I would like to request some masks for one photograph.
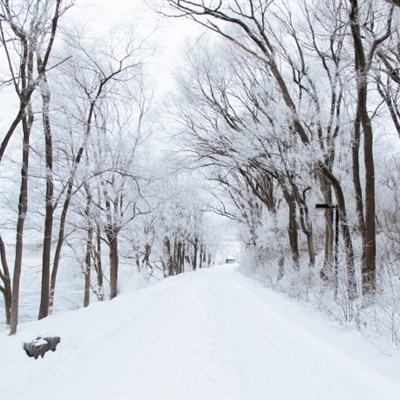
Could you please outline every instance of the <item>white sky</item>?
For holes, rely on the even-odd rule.
[[[186,42],[201,34],[203,30],[193,22],[179,18],[165,18],[154,11],[160,3],[166,5],[164,0],[77,0],[74,6],[69,12],[69,17],[85,27],[86,34],[92,33],[96,36],[106,35],[114,28],[120,26],[134,26],[134,31],[144,38],[150,37],[149,42],[156,49],[149,67],[158,93],[167,91],[173,84],[173,71],[178,68],[182,58],[182,51]]]

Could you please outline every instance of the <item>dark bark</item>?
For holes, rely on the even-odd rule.
[[[203,261],[204,247],[205,247],[204,244],[202,244],[200,245],[199,260],[199,268],[201,269],[203,265]]]
[[[83,307],[87,307],[90,303],[91,276],[92,244],[93,229],[90,224],[87,229],[86,250],[85,258],[84,275],[84,294]]]
[[[12,123],[3,139],[0,146],[0,161],[1,161],[7,148],[8,144],[16,129],[19,125],[21,122],[25,112],[26,105],[25,101],[21,102],[19,110],[16,117],[15,118]],[[28,99],[29,101],[30,97],[30,95]]]
[[[365,180],[365,211],[363,235],[362,278],[362,291],[365,298],[371,297],[375,294],[376,286],[376,232],[375,221],[376,217],[375,208],[375,177],[373,147],[373,133],[371,120],[369,116],[367,107],[368,103],[368,74],[374,54],[379,45],[390,36],[391,24],[391,13],[389,19],[387,29],[385,34],[379,38],[375,39],[366,55],[364,48],[360,24],[360,18],[358,0],[350,0],[351,7],[349,15],[353,42],[357,83],[357,107],[356,124],[360,121],[363,131],[364,143],[363,141],[364,158]]]
[[[24,114],[22,118],[22,130],[23,134],[22,153],[22,161],[21,176],[18,206],[18,211],[16,228],[15,254],[12,287],[12,293],[10,323],[10,335],[15,334],[17,329],[19,313],[19,296],[23,249],[24,227],[28,209],[28,188],[30,145],[30,137],[32,126],[34,119],[30,102],[25,108]],[[22,63],[20,70],[21,76],[21,86],[24,91],[28,86],[28,82],[31,82],[33,74],[33,48],[29,46],[28,41],[24,35],[22,41],[23,50]]]
[[[102,257],[101,242],[101,231],[100,226],[98,223],[96,226],[96,248],[94,260],[94,264],[96,273],[97,283],[97,296],[99,301],[103,301],[104,300],[103,273],[102,262],[101,255]]]
[[[64,200],[63,207],[61,215],[57,242],[53,262],[53,267],[51,273],[50,283],[49,304],[49,309],[52,310],[54,303],[55,292],[56,282],[60,262],[62,247],[64,242],[65,234],[66,220],[72,195],[73,182],[70,178],[68,185],[66,196]]]
[[[89,187],[85,184],[86,200],[86,204],[85,215],[87,226],[87,233],[85,254],[84,277],[84,294],[83,307],[87,307],[90,303],[91,276],[91,267],[93,240],[93,228],[91,220],[91,206],[92,200]]]
[[[342,235],[344,243],[346,259],[347,279],[347,287],[348,297],[351,301],[357,297],[357,286],[355,272],[354,257],[354,253],[350,229],[348,223],[345,199],[342,188],[339,181],[337,179],[325,166],[319,166],[321,171],[330,182],[334,190],[336,198]]]
[[[179,255],[177,266],[178,274],[179,274],[183,273],[184,267],[184,256],[185,252],[184,247],[185,249],[185,244],[184,242],[180,242]]]
[[[45,215],[42,260],[41,296],[38,319],[47,318],[49,311],[50,276],[51,245],[52,243],[53,216],[54,209],[53,204],[53,144],[50,120],[50,103],[51,97],[46,75],[44,73],[42,82],[40,86],[40,90],[42,101],[42,119],[45,138],[45,153],[46,175]],[[41,70],[41,62],[38,60],[38,69]]]
[[[356,202],[356,209],[358,221],[358,228],[361,236],[364,237],[365,229],[364,214],[363,199],[361,183],[360,176],[359,153],[360,143],[360,111],[358,106],[356,120],[354,124],[354,130],[352,146],[352,160],[353,176],[353,180]]]
[[[164,241],[164,257],[166,261],[165,264],[166,264],[167,276],[172,276],[174,273],[174,262],[173,257],[171,251],[171,243],[169,238],[165,237],[163,243]]]
[[[108,226],[106,230],[106,234],[108,239],[109,249],[110,276],[110,300],[116,297],[118,293],[118,269],[119,265],[118,244],[118,234],[114,226]]]
[[[22,265],[23,249],[24,228],[28,207],[28,178],[29,166],[30,144],[30,136],[33,119],[33,115],[29,107],[27,107],[28,115],[25,114],[22,121],[23,129],[22,163],[20,189],[18,205],[18,213],[16,229],[16,239],[14,267],[13,275],[12,294],[10,325],[10,335],[15,334],[17,329],[19,312],[19,297],[21,270]]]
[[[388,1],[392,4],[397,7],[400,7],[400,0],[386,0]]]
[[[389,82],[385,88],[381,81],[378,81],[377,88],[381,96],[385,102],[387,106],[395,128],[400,139],[400,106],[397,101],[397,100],[390,92],[390,86]],[[400,81],[398,84],[400,85]],[[400,59],[400,53],[399,56]]]
[[[297,185],[290,176],[288,173],[290,183],[293,193],[294,198],[298,206],[300,217],[300,225],[302,232],[306,235],[307,243],[307,247],[309,259],[309,266],[314,268],[315,262],[315,254],[312,223],[309,217],[309,212],[306,200],[306,193],[311,188],[306,188],[301,194]]]
[[[292,195],[288,191],[287,189],[283,189],[284,197],[286,201],[288,208],[288,219],[289,217],[288,226],[288,233],[293,263],[293,267],[297,270],[299,269],[299,262],[300,254],[299,256],[298,235],[298,231],[297,216],[296,209],[297,211],[296,203]]]
[[[108,242],[109,248],[109,257],[110,279],[110,300],[116,297],[118,293],[118,272],[119,264],[118,243],[118,239],[119,227],[114,223],[112,215],[112,210],[111,201],[108,194],[103,182],[102,183],[105,201],[105,209],[106,213],[107,223],[105,231]]]
[[[143,258],[141,263],[143,267],[144,266],[148,267],[150,263],[151,247],[151,245],[150,244],[146,244],[145,246]]]
[[[197,268],[197,261],[198,247],[199,241],[197,237],[195,237],[193,247],[193,260],[192,267],[193,265],[193,270],[196,270]]]
[[[333,273],[332,269],[333,263],[333,241],[334,237],[333,224],[333,214],[332,209],[327,209],[324,211],[325,217],[325,224],[324,247],[324,262],[320,274],[322,280],[327,281],[333,277]],[[324,198],[324,202],[327,204],[332,204],[332,194],[331,185],[328,179],[320,172],[318,175],[319,178],[321,191]]]
[[[0,269],[0,278],[2,282],[2,285],[0,285],[0,291],[3,293],[5,312],[5,316],[6,324],[8,325],[10,324],[11,312],[12,290],[11,287],[11,278],[8,266],[6,251],[5,245],[0,234],[0,256],[2,269]]]

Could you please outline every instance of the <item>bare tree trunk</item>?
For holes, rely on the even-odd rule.
[[[50,122],[49,110],[51,97],[46,74],[43,74],[43,79],[40,85],[40,91],[42,99],[42,116],[45,139],[45,152],[46,174],[46,187],[45,210],[44,233],[43,241],[42,262],[41,296],[38,319],[47,318],[49,311],[50,277],[50,265],[53,223],[53,214],[54,210],[53,205],[53,153],[52,134]],[[40,61],[38,61],[39,65],[38,69],[40,72]]]
[[[325,228],[324,257],[324,261],[323,266],[320,272],[321,279],[327,281],[333,277],[333,272],[332,268],[333,264],[333,241],[334,237],[333,224],[333,213],[332,209],[327,209],[324,211],[325,217]],[[319,176],[320,185],[322,194],[324,198],[324,202],[327,204],[332,204],[332,194],[331,185],[329,181],[321,172]]]
[[[171,252],[171,243],[168,237],[165,237],[164,240],[164,251],[165,255],[164,256],[166,260],[167,270],[167,274],[168,276],[172,276],[174,273],[174,263],[173,256]]]
[[[361,134],[360,129],[360,115],[361,110],[357,106],[357,113],[356,120],[354,124],[354,130],[352,146],[352,162],[353,182],[355,194],[356,204],[356,209],[358,221],[358,228],[364,243],[365,227],[364,216],[363,201],[362,190],[361,186],[360,173],[359,157],[360,139]]]
[[[357,82],[357,104],[356,127],[361,122],[364,135],[364,144],[365,190],[365,213],[363,235],[362,279],[362,286],[363,296],[368,297],[374,296],[376,288],[376,265],[375,208],[375,178],[373,148],[373,133],[371,120],[369,116],[367,107],[368,85],[368,74],[374,53],[379,44],[388,38],[390,34],[390,22],[386,32],[381,38],[375,39],[366,57],[364,50],[360,25],[360,20],[358,0],[350,0],[351,7],[349,15],[353,40],[355,60],[355,66]]]
[[[90,224],[87,229],[86,250],[85,260],[84,279],[84,294],[83,307],[87,307],[90,303],[90,298],[91,276],[91,264],[92,242],[93,230]]]
[[[202,243],[200,246],[199,261],[199,268],[201,269],[203,265],[203,258],[204,246]]]
[[[207,259],[208,267],[210,267],[212,263],[212,257],[211,253],[208,253]]]
[[[116,229],[112,225],[107,228],[107,235],[109,243],[109,251],[110,273],[110,300],[116,297],[118,292],[118,267],[119,263],[118,248],[118,235]]]
[[[286,190],[288,189],[283,188],[284,197],[288,206],[288,211],[289,209],[288,215],[289,219],[288,226],[288,232],[289,240],[292,256],[293,263],[293,267],[297,270],[299,269],[299,261],[300,255],[299,257],[298,234],[298,228],[296,210],[297,209],[296,204],[291,194]]]
[[[366,184],[365,187],[365,239],[363,248],[364,252],[362,272],[363,292],[363,296],[374,296],[376,289],[376,231],[375,220],[376,216],[375,207],[375,177],[373,151],[373,137],[370,118],[366,114],[364,119],[368,120],[368,129],[364,128],[364,153],[365,175]]]
[[[52,310],[54,305],[55,290],[57,277],[61,255],[62,247],[64,242],[65,234],[65,228],[67,215],[72,195],[73,181],[69,179],[68,186],[66,196],[64,202],[60,222],[57,243],[54,256],[53,263],[53,268],[51,272],[50,284],[49,303],[49,309]]]
[[[181,265],[182,247],[182,242],[180,241],[178,241],[176,247],[176,256],[175,260],[176,266],[176,274],[180,274],[181,272]]]
[[[293,194],[298,206],[300,214],[300,225],[303,232],[306,236],[307,240],[307,247],[309,258],[309,266],[314,268],[315,262],[315,254],[313,234],[313,230],[312,223],[309,217],[309,212],[306,200],[306,192],[310,189],[308,188],[305,189],[301,195],[297,185],[290,179],[291,186],[293,190]]]
[[[181,252],[180,265],[180,273],[184,273],[185,271],[185,261],[186,245],[184,241],[183,243]]]
[[[348,224],[346,207],[344,195],[340,183],[332,173],[324,166],[320,166],[321,170],[330,182],[335,192],[340,221],[341,225],[341,229],[345,247],[347,274],[347,287],[348,297],[351,301],[357,297],[357,285],[355,273],[354,258],[354,253],[350,229]]]
[[[0,290],[3,294],[5,311],[5,316],[6,324],[8,325],[10,324],[11,310],[12,293],[11,284],[11,278],[8,266],[5,245],[0,234],[0,256],[1,260],[2,270],[0,270],[0,278],[4,284],[0,286]]]
[[[135,254],[135,261],[138,273],[141,273],[142,270],[141,265],[139,250],[137,247]]]
[[[23,251],[24,226],[28,208],[28,178],[29,166],[30,144],[30,136],[33,120],[33,116],[30,105],[26,108],[27,114],[22,118],[23,130],[22,166],[21,173],[21,178],[19,199],[18,206],[18,213],[16,231],[16,241],[14,267],[13,278],[10,323],[10,334],[12,335],[16,333],[18,323],[19,309],[19,297],[21,270]]]
[[[196,270],[197,268],[197,259],[198,247],[198,243],[199,241],[197,237],[196,236],[194,240],[193,253],[193,270]]]
[[[174,242],[173,255],[173,274],[176,275],[178,274],[178,259],[177,261],[178,254],[177,249],[178,245],[176,235],[175,236]]]
[[[309,258],[309,265],[310,267],[314,267],[315,265],[315,255],[314,242],[312,230],[308,230],[306,234],[307,242],[307,247]]]
[[[99,301],[103,301],[104,299],[103,274],[101,254],[102,254],[101,247],[101,231],[100,226],[97,222],[96,227],[96,246],[95,259],[94,263],[96,272],[97,282],[97,296]]]
[[[92,200],[90,192],[90,187],[87,185],[85,185],[86,198],[87,202],[85,211],[85,215],[87,224],[86,252],[85,256],[84,277],[84,294],[83,307],[87,307],[90,303],[91,274],[91,265],[92,253],[93,229],[91,219],[91,206]]]
[[[149,266],[150,260],[151,249],[151,245],[150,244],[146,244],[145,246],[143,259],[142,260],[142,266]]]

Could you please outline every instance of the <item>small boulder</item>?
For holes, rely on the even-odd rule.
[[[52,337],[43,337],[39,336],[31,342],[24,343],[23,347],[26,353],[30,357],[34,357],[36,360],[40,355],[43,359],[45,353],[50,350],[55,351],[57,346],[60,341],[60,337],[56,336]]]

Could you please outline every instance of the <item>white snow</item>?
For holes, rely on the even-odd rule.
[[[43,338],[39,337],[35,339],[31,342],[35,345],[38,346],[43,345],[48,343],[48,341]]]
[[[14,338],[0,332],[0,399],[279,399],[400,399],[399,354],[385,355],[358,333],[335,326],[322,316],[242,275],[235,265],[223,265],[214,268],[181,275],[129,294],[124,294],[111,302],[97,303],[83,310],[58,314],[45,320],[21,325],[19,332]],[[56,353],[48,352],[43,359],[34,360],[27,357],[22,349],[22,342],[34,339],[39,335],[57,335],[62,337]]]

